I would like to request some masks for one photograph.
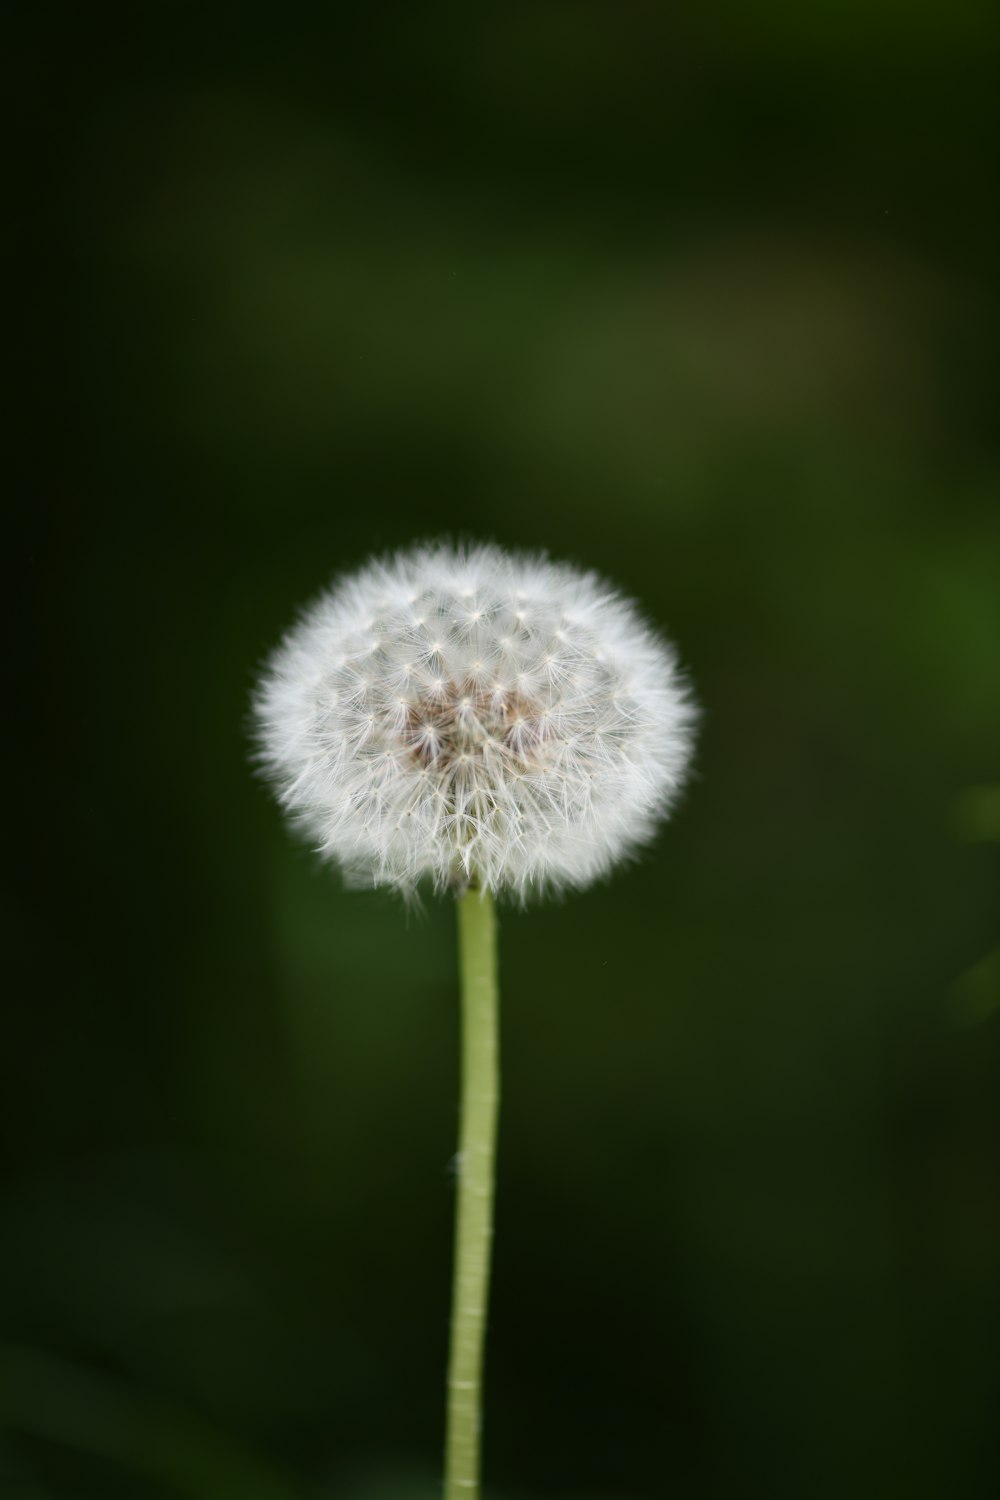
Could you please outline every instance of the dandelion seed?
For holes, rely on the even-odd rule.
[[[694,711],[672,647],[643,621],[635,608],[595,576],[537,556],[509,555],[490,545],[463,551],[441,545],[417,548],[369,565],[322,594],[272,657],[256,697],[256,717],[263,762],[292,818],[354,882],[412,890],[425,877],[441,889],[474,878],[484,889],[524,896],[535,890],[585,886],[648,840],[680,790],[690,757]],[[463,766],[463,786],[482,803],[479,817],[443,825],[429,810],[442,791],[453,801],[455,767]],[[410,605],[418,597],[439,629],[423,661],[413,661]],[[372,772],[372,761],[381,751],[398,760],[399,774],[390,788]],[[482,665],[502,659],[514,689],[488,688]],[[529,599],[532,630],[524,640],[503,632],[503,620],[527,618]],[[411,811],[405,839],[390,837],[404,809]],[[477,754],[488,741],[506,749],[502,757]],[[377,673],[370,664],[373,631],[381,654]],[[433,776],[427,777],[429,747],[433,742]]]

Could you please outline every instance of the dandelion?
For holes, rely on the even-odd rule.
[[[645,623],[635,606],[599,577],[537,555],[507,553],[490,544],[464,548],[432,544],[371,563],[320,596],[289,633],[265,669],[254,703],[260,760],[291,820],[355,884],[393,887],[411,896],[424,881],[458,896],[464,1026],[462,1112],[446,1455],[446,1496],[473,1500],[479,1489],[479,1401],[492,1228],[493,1166],[498,1093],[495,895],[507,893],[522,902],[537,892],[585,887],[649,841],[683,785],[691,754],[695,712],[673,648]]]
[[[549,887],[583,887],[648,839],[680,788],[689,757],[692,711],[672,650],[642,622],[635,609],[598,577],[534,556],[511,556],[489,545],[462,552],[441,546],[418,549],[368,566],[318,598],[272,659],[256,698],[263,760],[290,815],[324,855],[340,864],[353,882],[412,890],[426,877],[437,886],[512,892],[520,898]]]

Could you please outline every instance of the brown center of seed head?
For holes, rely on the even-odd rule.
[[[415,759],[422,767],[445,773],[459,769],[463,763],[481,763],[491,752],[525,766],[537,764],[542,744],[548,736],[543,727],[541,705],[515,690],[484,690],[480,684],[450,680],[408,708],[401,737]]]

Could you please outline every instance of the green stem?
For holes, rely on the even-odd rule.
[[[462,1008],[462,1088],[450,1359],[449,1363],[445,1476],[445,1500],[478,1500],[479,1466],[481,1387],[493,1228],[494,1166],[497,1115],[499,1102],[497,960],[495,912],[490,894],[471,888],[458,901],[458,915]]]

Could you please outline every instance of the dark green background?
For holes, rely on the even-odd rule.
[[[10,928],[2,1108],[6,1167],[0,1226],[0,1493],[12,1499],[421,1500],[436,1493],[446,1343],[457,1059],[452,912],[434,899],[417,919],[389,896],[349,894],[290,837],[248,766],[245,711],[257,664],[311,593],[373,551],[448,532],[550,550],[615,578],[676,638],[705,710],[696,781],[649,858],[581,897],[503,915],[504,1106],[485,1428],[489,1494],[506,1497],[986,1500],[996,1480],[998,951],[1000,532],[994,393],[997,338],[996,33],[987,4],[843,3],[689,6],[536,2],[500,5],[138,6],[136,15],[25,6],[6,23],[4,74],[15,108],[6,219],[13,232],[14,508],[28,530],[9,567],[8,599],[25,589],[6,639],[25,696],[7,724]]]

